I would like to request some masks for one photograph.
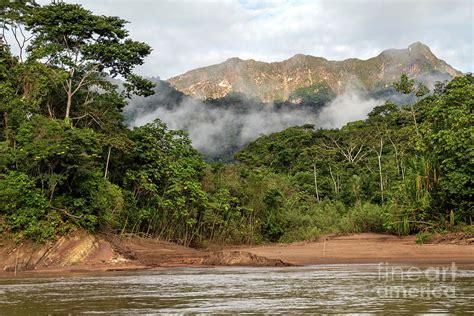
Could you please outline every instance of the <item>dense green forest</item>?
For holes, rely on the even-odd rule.
[[[324,130],[309,126],[294,127],[272,135],[261,137],[236,154],[236,164],[207,164],[193,147],[185,132],[169,130],[160,120],[131,130],[126,127],[122,110],[131,94],[148,96],[152,93],[153,84],[132,72],[151,51],[149,45],[129,39],[125,21],[117,17],[97,16],[80,6],[58,2],[40,7],[29,1],[2,4],[0,20],[4,33],[0,46],[0,233],[8,232],[20,239],[30,238],[39,242],[82,228],[94,232],[136,233],[194,246],[204,246],[209,243],[245,243],[306,240],[317,238],[323,234],[370,231],[406,234],[459,229],[473,223],[473,135],[474,79],[471,74],[456,78],[447,84],[439,83],[433,92],[404,76],[393,87],[402,94],[416,94],[416,102],[402,107],[387,103],[374,108],[366,120],[353,122],[340,129]],[[291,96],[318,106],[327,99],[313,100],[307,90],[302,89]],[[126,82],[121,89],[110,78],[118,78]],[[326,98],[334,97],[328,90]]]

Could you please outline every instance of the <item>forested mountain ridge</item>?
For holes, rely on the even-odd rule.
[[[331,61],[321,57],[298,54],[284,61],[268,63],[254,60],[244,60],[237,58],[231,58],[222,63],[192,70],[167,80],[172,86],[186,94],[203,98],[220,98],[232,92],[239,92],[252,97],[256,97],[265,102],[282,101],[287,100],[293,91],[324,81],[328,83],[332,90],[338,94],[343,93],[349,85],[358,85],[362,88],[371,91],[382,90],[389,87],[402,73],[406,73],[411,77],[425,83],[446,80],[462,74],[460,72],[436,57],[427,45],[417,42],[404,49],[393,49],[385,50],[377,56],[366,60],[352,58],[341,61]]]

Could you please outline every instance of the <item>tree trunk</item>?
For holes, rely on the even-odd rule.
[[[383,203],[384,201],[384,195],[383,180],[382,169],[381,162],[381,158],[379,155],[378,157],[379,175],[380,179],[380,183],[381,199]]]
[[[104,178],[107,178],[109,164],[110,160],[111,150],[111,146],[109,146],[107,158],[106,163],[104,175]]]
[[[394,149],[395,153],[395,157],[396,161],[397,171],[399,175],[402,175],[401,164],[399,155],[398,150],[396,145],[392,139],[393,138],[389,137],[388,138]]]
[[[411,110],[414,123],[415,129],[415,131],[418,138],[419,135],[417,122],[416,120],[416,116],[413,104],[411,106]]]
[[[332,170],[330,165],[329,164],[329,169],[331,178],[333,182],[334,186],[335,195],[338,195],[338,186],[336,181],[333,175]]]
[[[65,117],[65,121],[69,121],[71,107],[72,105],[72,99],[74,94],[72,85],[73,83],[74,69],[71,69],[69,75],[69,79],[67,79],[67,100]]]
[[[70,111],[72,102],[72,95],[71,88],[69,88],[69,90],[67,94],[67,101],[66,108],[65,119],[66,121],[69,120],[70,115]]]
[[[380,141],[380,150],[377,154],[378,162],[379,175],[380,181],[380,186],[381,196],[382,204],[384,201],[384,193],[383,180],[382,167],[381,160],[383,148],[383,139],[381,136]]]
[[[6,141],[8,145],[8,146],[12,145],[11,138],[10,139],[11,133],[9,123],[9,116],[7,111],[5,111],[4,114],[4,132]]]
[[[318,186],[317,181],[317,174],[316,165],[313,165],[314,177],[315,187],[316,195],[318,203],[320,202]]]
[[[47,105],[48,113],[50,118],[53,118],[54,117],[53,110],[51,106],[51,102],[49,101],[48,100]]]

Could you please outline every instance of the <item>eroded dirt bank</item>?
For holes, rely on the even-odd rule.
[[[137,270],[161,267],[186,266],[285,266],[290,265],[276,258],[270,259],[238,250],[231,250],[203,251],[190,248],[149,238],[133,237],[119,237],[112,235],[91,235],[85,232],[77,232],[73,235],[40,245],[30,241],[17,244],[12,239],[4,238],[0,240],[0,273],[17,273],[25,271],[44,272],[79,272]]]
[[[67,238],[62,237],[55,241],[40,245],[30,242],[19,244],[8,238],[0,239],[0,273],[7,274],[24,271],[45,272],[79,272],[136,270],[162,267],[185,266],[278,266],[341,263],[376,263],[380,262],[426,264],[437,264],[452,263],[474,265],[474,238],[464,238],[463,242],[454,244],[447,241],[440,243],[419,245],[415,243],[415,237],[404,237],[376,234],[358,234],[336,237],[325,237],[319,241],[288,244],[277,244],[257,246],[217,247],[207,250],[198,250],[148,238],[107,236],[103,235],[95,236],[82,232],[77,232]]]

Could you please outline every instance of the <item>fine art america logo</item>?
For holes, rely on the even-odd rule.
[[[422,268],[414,266],[408,267],[392,266],[385,263],[379,263],[378,270],[378,280],[380,283],[375,289],[376,295],[382,298],[420,298],[425,299],[456,298],[456,289],[454,285],[457,268],[454,262],[449,266],[445,267],[434,267]]]

